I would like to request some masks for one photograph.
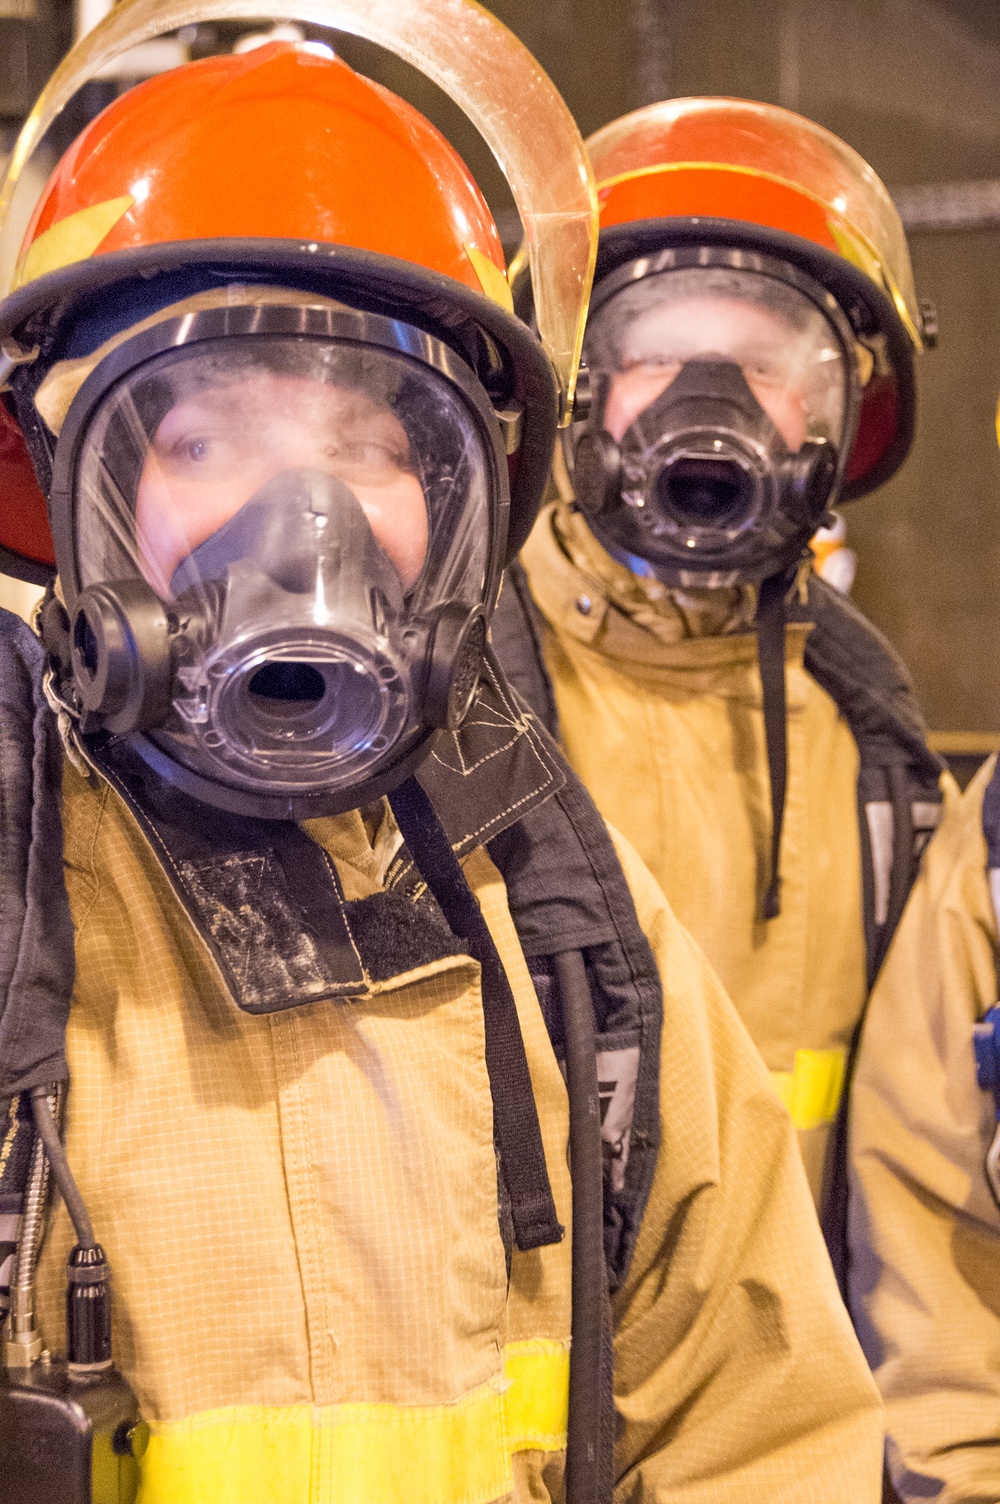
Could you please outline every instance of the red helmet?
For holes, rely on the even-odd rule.
[[[485,201],[463,162],[437,130],[407,103],[308,44],[271,43],[239,56],[216,57],[172,70],[130,90],[93,121],[60,161],[40,199],[23,244],[11,294],[0,306],[0,338],[7,354],[34,353],[10,379],[17,413],[43,486],[47,488],[52,441],[33,403],[38,386],[56,365],[90,355],[118,331],[109,322],[111,306],[120,329],[130,328],[164,305],[223,282],[248,281],[325,293],[367,311],[400,317],[443,339],[471,365],[497,410],[518,410],[521,427],[513,461],[509,550],[514,552],[526,536],[550,456],[555,424],[555,389],[551,369],[537,342],[513,316],[498,233]],[[32,480],[13,423],[6,417],[0,432],[0,462],[7,500],[0,518],[4,568],[35,580],[51,572],[54,559],[41,493]]]
[[[912,440],[915,405],[913,355],[922,348],[922,323],[902,224],[885,187],[864,160],[836,136],[798,115],[770,105],[730,99],[696,98],[667,101],[637,111],[602,128],[587,141],[597,182],[601,227],[595,279],[597,283],[621,265],[670,246],[720,246],[773,255],[803,270],[834,296],[851,324],[863,367],[864,390],[860,414],[840,493],[844,500],[864,494],[889,478],[904,460]]]

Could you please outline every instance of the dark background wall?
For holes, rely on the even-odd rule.
[[[867,158],[904,203],[912,186],[1000,179],[1000,3],[996,0],[492,0],[490,7],[534,52],[562,91],[584,134],[627,110],[669,95],[726,94],[759,98],[799,110],[840,134]],[[910,460],[888,487],[847,510],[849,541],[860,555],[855,599],[894,639],[912,668],[932,726],[940,733],[980,733],[980,745],[1000,744],[1000,459],[994,434],[994,414],[1000,387],[1000,182],[992,188],[998,228],[913,229],[910,238],[919,292],[939,307],[940,346],[920,359],[918,437]],[[0,118],[12,125],[56,61],[68,30],[67,0],[0,0]],[[469,163],[490,199],[509,250],[517,243],[519,224],[501,174],[474,130],[442,94],[396,59],[347,36],[335,42],[346,59],[410,99],[441,126]],[[230,27],[200,28],[192,51],[211,51],[231,43]]]

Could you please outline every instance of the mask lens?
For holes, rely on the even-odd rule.
[[[424,573],[443,570],[473,598],[480,596],[487,562],[489,477],[481,434],[454,387],[421,362],[377,347],[308,337],[256,336],[202,341],[147,361],[110,391],[91,422],[77,479],[75,512],[78,562],[83,585],[137,571],[165,601],[173,596],[176,569],[218,534],[280,477],[307,471],[339,484],[353,495],[405,593],[418,589]],[[298,514],[288,493],[288,522],[256,541],[260,564],[274,562],[311,591],[314,584],[313,560],[325,545],[323,520],[302,521],[313,505],[307,500]],[[221,550],[209,550],[214,565]]]
[[[168,606],[179,631],[170,735],[191,763],[290,792],[354,782],[420,723],[420,675],[435,623],[445,607],[460,614],[482,608],[492,547],[495,465],[484,430],[460,390],[428,363],[378,346],[320,337],[263,335],[202,339],[140,363],[104,395],[87,427],[73,496],[80,585],[139,578]]]
[[[603,427],[618,441],[691,362],[729,363],[738,366],[755,397],[793,452],[808,438],[823,438],[841,444],[847,399],[843,345],[821,310],[797,288],[761,273],[718,267],[672,269],[643,278],[614,293],[592,316],[585,345],[586,360],[603,396]]]

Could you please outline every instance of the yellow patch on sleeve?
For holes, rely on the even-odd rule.
[[[114,227],[135,202],[135,197],[126,195],[90,206],[62,219],[40,235],[26,252],[15,273],[13,288],[17,289],[48,273],[89,258]]]
[[[846,1065],[846,1052],[842,1047],[824,1050],[796,1050],[793,1072],[771,1072],[772,1083],[788,1109],[796,1130],[805,1131],[832,1123],[836,1117],[844,1084]]]
[[[505,1397],[506,1427],[510,1452],[528,1450],[557,1451],[565,1449],[567,1439],[569,1392],[569,1344],[548,1339],[530,1339],[508,1344],[505,1351],[506,1374],[509,1385]]]
[[[512,295],[506,276],[489,257],[472,245],[465,244],[464,249],[486,296],[510,313],[514,311]]]

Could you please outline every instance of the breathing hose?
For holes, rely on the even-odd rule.
[[[50,1087],[37,1087],[31,1090],[31,1104],[36,1128],[61,1195],[66,1205],[78,1243],[82,1248],[91,1249],[96,1245],[90,1218],[69,1166],[59,1133],[55,1117],[49,1103]]]

